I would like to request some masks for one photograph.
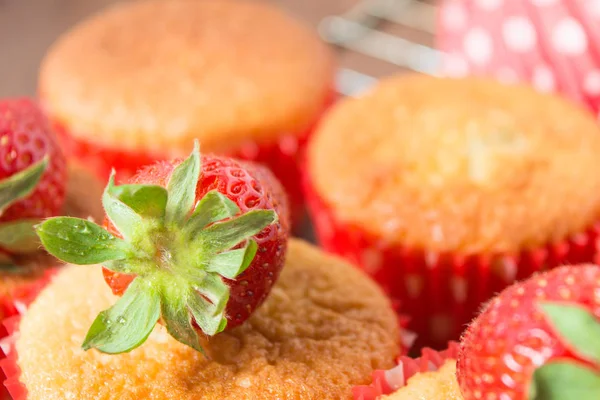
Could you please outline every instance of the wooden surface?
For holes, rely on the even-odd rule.
[[[36,81],[38,68],[48,46],[63,32],[85,17],[113,3],[126,0],[0,0],[0,97],[27,95],[34,95],[36,90]],[[329,15],[340,14],[351,8],[359,0],[262,0],[276,4],[308,23],[316,29],[322,18]],[[396,72],[399,68],[384,62],[350,52],[341,51],[339,55],[340,65],[376,76],[380,76]]]

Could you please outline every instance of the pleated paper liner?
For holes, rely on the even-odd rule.
[[[46,268],[43,272],[33,278],[29,281],[15,288],[10,294],[6,295],[0,296],[0,339],[4,338],[8,334],[5,330],[1,323],[3,319],[12,317],[21,314],[35,298],[39,292],[47,283],[56,270],[55,268]]]
[[[448,360],[454,360],[458,358],[459,344],[456,342],[449,342],[446,349],[440,352],[427,348],[422,349],[420,357],[416,359],[404,356],[399,357],[397,361],[398,365],[390,370],[377,370],[372,373],[372,382],[368,385],[357,386],[353,388],[352,393],[354,400],[376,400],[381,396],[390,394],[404,386],[409,379],[418,373],[434,371],[438,369]]]
[[[293,226],[297,227],[302,221],[304,214],[304,206],[299,167],[299,161],[305,148],[305,144],[323,115],[338,98],[332,89],[324,101],[322,109],[308,128],[299,134],[285,133],[278,135],[276,141],[263,143],[247,141],[240,148],[227,155],[234,157],[263,164],[269,167],[284,186],[289,198]],[[80,136],[71,135],[61,124],[55,122],[55,127],[65,153],[77,159],[85,165],[105,183],[114,167],[117,172],[117,181],[123,182],[135,174],[141,167],[165,158],[165,155],[153,154],[141,151],[132,151],[98,145],[84,139]]]
[[[490,76],[506,82],[527,82],[543,92],[558,92],[575,101],[585,104],[594,112],[600,111],[600,9],[595,1],[561,0],[539,2],[511,1],[480,2],[471,0],[443,0],[438,15],[438,47],[444,52],[442,72],[451,76],[479,75]]]
[[[4,387],[8,394],[8,399],[17,400],[27,400],[27,388],[19,381],[21,372],[18,366],[18,357],[15,346],[18,333],[18,328],[21,317],[19,314],[3,321],[4,328],[10,335],[0,341],[0,368],[4,376],[0,374],[0,378],[4,378]]]
[[[416,347],[430,346],[441,350],[449,340],[457,340],[466,324],[470,322],[484,302],[516,280],[527,278],[534,273],[567,263],[578,263],[593,262],[598,252],[596,241],[600,235],[600,222],[593,224],[589,229],[557,243],[515,254],[473,255],[465,257],[457,254],[438,254],[425,250],[389,245],[379,238],[373,237],[359,227],[347,225],[337,220],[329,207],[314,191],[309,179],[304,175],[305,199],[314,225],[316,237],[323,248],[330,252],[337,254],[360,266],[378,282],[393,300],[401,304],[401,311],[411,319],[407,327],[418,335]]]
[[[10,375],[1,367],[7,354],[10,355],[10,343],[14,340],[12,336],[15,331],[18,321],[27,308],[49,281],[57,269],[53,268],[47,270],[37,279],[16,289],[10,296],[4,296],[0,298],[0,335],[0,366],[0,382],[5,382],[7,376],[11,376],[14,371],[9,371]],[[9,400],[15,396],[9,395],[10,391],[5,385],[0,385],[0,400]]]

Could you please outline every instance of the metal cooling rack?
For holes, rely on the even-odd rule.
[[[436,6],[432,0],[364,0],[345,13],[324,18],[319,25],[319,33],[326,42],[341,50],[354,52],[373,58],[387,62],[402,68],[428,74],[436,74],[441,53],[431,47],[385,31],[388,26],[393,25],[414,30],[433,37],[435,30]],[[356,95],[377,81],[377,78],[356,70],[348,69],[339,69],[337,79],[337,88],[341,95]]]

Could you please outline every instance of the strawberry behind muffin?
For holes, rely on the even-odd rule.
[[[53,120],[60,128],[62,141],[67,153],[81,159],[105,180],[114,166],[118,172],[117,179],[126,179],[143,166],[156,160],[184,156],[194,139],[200,139],[204,151],[232,155],[266,164],[275,172],[290,196],[293,216],[299,217],[303,208],[296,161],[306,138],[333,97],[333,68],[331,53],[312,31],[268,4],[251,1],[178,0],[174,1],[147,0],[123,3],[110,8],[81,23],[58,40],[48,53],[40,72],[40,96]]]
[[[76,215],[82,217],[97,217],[98,191],[96,179],[66,162],[50,124],[35,101],[25,98],[0,100],[0,340],[8,335],[2,323],[7,319],[24,311],[40,289],[47,281],[58,261],[42,251],[33,227],[45,218],[60,214]],[[81,184],[80,180],[85,181],[85,193],[74,191],[73,187]],[[8,396],[3,386],[0,390],[0,400]],[[5,379],[0,372],[0,381]]]
[[[410,75],[386,79],[364,97],[344,100],[332,109],[312,138],[307,153],[306,186],[309,206],[319,240],[324,247],[361,265],[396,299],[411,318],[410,328],[420,334],[420,344],[443,345],[448,338],[457,339],[463,327],[474,315],[480,304],[517,279],[525,278],[534,272],[568,262],[591,262],[597,252],[594,242],[597,236],[600,210],[600,129],[593,117],[580,108],[554,96],[540,94],[527,87],[511,87],[480,79],[446,79]]]

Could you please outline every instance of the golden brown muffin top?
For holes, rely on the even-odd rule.
[[[344,100],[326,117],[309,146],[308,158],[310,175],[317,192],[342,222],[358,226],[393,243],[440,252],[479,253],[510,252],[564,239],[587,228],[600,217],[600,129],[593,117],[582,109],[555,96],[539,94],[532,89],[520,86],[506,86],[490,81],[471,78],[460,80],[410,75],[388,79],[361,98]]]
[[[406,386],[387,396],[383,396],[381,400],[463,400],[456,376],[456,360],[447,360],[444,364],[438,371],[422,373],[415,375],[409,379]]]
[[[329,50],[311,30],[269,5],[250,0],[149,0],[118,4],[81,23],[57,41],[43,62],[40,78],[40,94],[51,115],[77,136],[104,145],[134,150],[145,150],[178,155],[188,151],[194,138],[199,138],[205,150],[213,151],[235,147],[245,140],[265,140],[286,133],[298,133],[316,118],[332,88],[333,72]]]
[[[389,302],[377,286],[360,271],[304,242],[292,240],[289,247],[288,260],[280,278],[266,302],[243,326],[215,336],[206,347],[213,360],[207,362],[201,354],[170,338],[162,326],[158,326],[143,346],[129,353],[116,356],[104,355],[94,350],[85,352],[80,347],[88,328],[98,312],[110,306],[116,300],[102,278],[100,267],[67,266],[39,296],[21,321],[19,337],[16,344],[22,381],[29,391],[28,400],[89,399],[199,399],[350,399],[352,385],[368,383],[373,368],[390,368],[398,351],[399,329],[397,320]]]

